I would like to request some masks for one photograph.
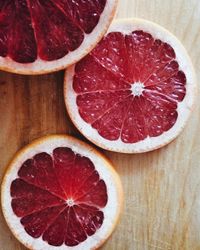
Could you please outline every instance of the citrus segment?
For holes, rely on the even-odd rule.
[[[80,28],[71,21],[52,1],[48,1],[44,2],[41,1],[29,0],[30,11],[31,13],[33,25],[35,32],[37,41],[38,49],[38,54],[41,59],[46,60],[53,60],[61,58],[66,55],[68,51],[72,51],[79,47],[82,42],[84,37],[83,33]]]
[[[167,136],[167,132],[171,133],[171,128],[181,129],[184,125],[174,126],[185,122],[193,102],[193,95],[192,90],[195,87],[193,69],[187,54],[182,46],[173,35],[159,26],[144,20],[135,20],[123,21],[114,22],[107,34],[99,43],[93,51],[79,62],[66,71],[65,88],[65,93],[66,105],[73,122],[81,131],[87,137],[98,145],[110,150],[123,151],[125,147],[130,153],[138,150],[133,148],[144,145],[144,151],[159,147],[158,145],[165,144],[159,136],[163,136],[168,141],[175,137],[176,132]],[[156,144],[152,147],[152,142]]]
[[[77,64],[76,63],[75,70],[76,74],[74,76],[73,86],[74,90],[78,93],[82,93],[98,91],[102,90],[112,90],[129,89],[130,85],[130,84],[121,79],[110,72],[104,67],[97,62],[93,56],[89,55],[88,56],[84,58]],[[94,67],[91,67],[91,63],[92,65]]]
[[[87,34],[91,33],[93,29],[94,29],[99,20],[100,16],[104,9],[106,4],[106,0],[100,0],[102,1],[96,0],[90,1],[80,0],[76,2],[72,0],[67,1],[65,0],[54,0],[55,4],[72,20],[73,20],[76,25]]]
[[[52,194],[54,194],[61,197],[61,198],[65,197],[65,195],[64,191],[60,186],[58,181],[55,177],[55,173],[53,167],[53,161],[51,157],[51,156],[44,152],[36,155],[31,159],[26,160],[20,168],[18,173],[19,177],[28,183],[41,188],[48,191]]]
[[[113,106],[116,104],[117,99],[119,103],[121,99],[122,100],[123,100],[129,96],[131,92],[131,91],[126,90],[128,91],[120,91],[112,93],[105,92],[101,91],[100,93],[89,93],[83,94],[78,96],[77,101],[77,103],[80,107],[80,113],[81,117],[92,124],[96,121]]]
[[[46,191],[29,184],[21,179],[17,179],[12,182],[11,187],[11,195],[13,199],[12,200],[12,207],[14,211],[17,216],[22,217],[32,213],[43,209],[50,206],[54,206],[65,203],[62,200]]]
[[[8,224],[16,236],[27,246],[34,249],[43,249],[47,247],[50,249],[56,246],[62,246],[63,249],[74,246],[81,247],[85,249],[91,249],[100,244],[108,237],[118,217],[121,200],[121,188],[114,170],[110,169],[109,163],[96,153],[93,149],[70,137],[64,136],[50,136],[37,141],[20,152],[12,162],[2,185],[2,201],[3,211]]]
[[[36,41],[34,35],[34,31],[31,23],[31,19],[29,11],[26,0],[16,1],[2,1],[2,4],[0,6],[0,28],[1,26],[0,33],[0,56],[4,57],[8,56],[17,62],[22,63],[26,63],[35,61],[37,56],[37,48]]]
[[[115,103],[112,107],[105,111],[101,117],[97,117],[99,118],[92,124],[92,127],[96,129],[99,133],[100,135],[109,140],[115,140],[119,138],[122,124],[123,124],[123,116],[127,111],[127,110],[131,104],[132,100],[131,96],[127,97],[127,98],[120,102],[119,103],[117,99],[115,99]]]
[[[23,217],[21,220],[21,224],[23,225],[26,232],[34,238],[37,238],[41,236],[47,229],[56,219],[62,212],[65,208],[66,210],[66,205],[61,205],[59,206],[55,206],[46,208],[46,209],[35,212]]]
[[[102,0],[88,1],[78,0],[80,1],[52,0],[45,1],[37,0],[18,0],[10,1],[0,2],[0,68],[17,73],[32,74],[37,74],[54,71],[66,67],[81,58],[90,51],[103,35],[108,27],[113,17],[116,8],[117,0]]]
[[[129,78],[129,67],[128,56],[125,42],[125,38],[123,34],[118,32],[111,32],[102,40],[92,52],[91,55],[93,55],[97,62],[107,69],[109,71],[110,71],[119,78],[124,78],[122,79],[128,80]]]

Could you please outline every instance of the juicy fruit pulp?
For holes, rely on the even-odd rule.
[[[157,137],[172,128],[176,122],[178,117],[177,108],[179,102],[183,101],[186,93],[186,77],[183,71],[180,70],[173,48],[168,44],[158,39],[154,39],[152,35],[141,30],[136,30],[131,33],[126,35],[119,32],[111,32],[104,38],[92,52],[76,64],[73,82],[73,88],[77,95],[76,100],[80,115],[84,121],[90,124],[104,138],[108,140],[116,140],[120,139],[125,143],[135,143],[143,140],[148,137]]]
[[[38,57],[43,60],[50,61],[58,59],[63,57],[71,51],[73,51],[79,47],[83,41],[85,32],[87,34],[91,33],[97,24],[106,4],[106,0],[80,0],[76,1],[72,0],[49,0],[45,1],[39,0],[10,0],[4,1],[0,0],[0,56],[5,57],[7,56],[20,63],[33,63]]]
[[[102,225],[104,218],[104,214],[102,210],[107,204],[107,189],[104,181],[100,177],[93,164],[89,158],[76,154],[70,149],[66,147],[62,147],[54,149],[52,156],[44,152],[38,154],[24,162],[18,172],[18,178],[12,182],[10,190],[12,198],[12,208],[15,214],[21,218],[21,222],[27,233],[34,238],[38,238],[42,236],[43,240],[54,246],[59,246],[64,243],[68,246],[74,246],[86,240],[88,236],[93,235]]]

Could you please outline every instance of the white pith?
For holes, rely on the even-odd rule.
[[[66,200],[66,204],[71,207],[75,205],[75,203],[73,199],[71,198],[70,198]]]
[[[144,89],[144,84],[140,82],[136,82],[131,85],[131,89],[133,96],[140,96],[142,93]]]
[[[11,230],[18,239],[21,242],[28,248],[36,250],[42,250],[46,249],[51,250],[65,250],[69,249],[80,250],[85,250],[94,249],[112,233],[114,225],[118,219],[119,214],[121,207],[121,184],[118,176],[114,169],[110,170],[110,163],[105,159],[98,156],[92,147],[85,147],[82,142],[79,145],[78,140],[71,139],[64,136],[51,136],[44,140],[42,140],[34,147],[26,147],[22,153],[17,155],[15,159],[11,163],[9,170],[5,176],[2,183],[2,189],[1,198],[3,214]],[[107,187],[108,201],[105,207],[101,209],[104,213],[104,220],[102,225],[93,236],[89,236],[85,241],[74,247],[69,247],[64,244],[59,247],[52,246],[42,240],[42,237],[35,239],[27,234],[20,222],[20,218],[15,215],[11,206],[11,201],[10,188],[12,181],[18,177],[17,173],[24,161],[32,157],[36,154],[42,152],[46,152],[51,155],[53,150],[57,147],[70,147],[74,152],[90,158],[99,174],[101,179],[103,179]],[[66,200],[71,206],[74,200]]]
[[[55,71],[66,68],[80,60],[84,55],[88,53],[101,38],[108,28],[109,25],[114,16],[114,14],[117,4],[117,0],[109,0],[106,4],[105,8],[100,17],[100,19],[97,25],[94,29],[90,34],[84,34],[84,39],[80,47],[73,51],[68,53],[67,55],[60,59],[52,61],[45,61],[39,58],[35,62],[31,63],[23,64],[15,62],[11,58],[7,57],[0,57],[0,69],[11,72],[22,74],[42,74]]]
[[[108,140],[99,135],[96,129],[93,129],[91,125],[85,122],[80,116],[78,111],[78,107],[76,103],[76,99],[77,95],[73,89],[72,85],[73,81],[74,69],[74,65],[70,67],[66,70],[65,78],[64,93],[66,106],[69,114],[73,122],[80,131],[84,135],[90,140],[94,143],[103,148],[109,150],[118,152],[131,153],[137,153],[150,151],[165,145],[177,137],[182,130],[186,123],[188,119],[192,109],[194,101],[196,85],[195,73],[194,73],[192,64],[188,55],[185,49],[176,37],[166,30],[160,26],[151,22],[145,20],[139,19],[121,19],[113,22],[109,29],[107,33],[112,32],[120,32],[124,34],[129,34],[135,30],[142,30],[151,34],[155,39],[159,39],[171,45],[175,51],[176,55],[176,59],[179,65],[179,69],[185,73],[187,81],[186,88],[186,95],[183,101],[178,103],[178,107],[177,110],[178,114],[178,118],[175,124],[171,129],[156,137],[148,137],[142,141],[135,143],[123,143],[120,137],[118,140],[112,141]]]

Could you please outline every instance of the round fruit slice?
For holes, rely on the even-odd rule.
[[[2,183],[2,210],[9,227],[18,240],[28,248],[37,250],[50,249],[95,249],[101,245],[109,236],[115,227],[120,213],[122,201],[122,188],[121,183],[117,174],[110,163],[99,153],[94,149],[86,144],[70,136],[59,135],[43,137],[35,141],[20,151],[13,159],[8,168]]]
[[[188,56],[183,46],[173,35],[163,28],[153,23],[141,19],[132,19],[130,20],[119,20],[114,22],[106,35],[93,51],[79,62],[66,70],[64,91],[66,106],[70,117],[81,133],[94,143],[103,148],[113,151],[129,153],[136,153],[150,151],[163,146],[173,140],[181,131],[187,121],[193,105],[195,90],[195,78],[192,65]]]
[[[105,33],[114,15],[117,4],[117,0],[53,0],[41,1],[43,0],[8,0],[6,1],[0,1],[0,69],[7,71],[24,74],[41,74],[56,71],[64,68],[78,61],[92,49]]]

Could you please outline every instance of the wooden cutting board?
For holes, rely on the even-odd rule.
[[[119,224],[115,232],[102,249],[109,250],[194,250],[200,249],[200,124],[200,107],[197,99],[196,108],[186,128],[179,138],[166,147],[153,152],[137,155],[132,155],[104,152],[113,162],[122,179],[125,193],[125,199],[124,210]],[[68,133],[85,140],[77,131],[71,123],[65,110],[62,91],[63,85],[63,72],[41,76],[19,76],[12,74],[0,72],[0,177],[2,177],[6,165],[17,150],[34,139],[50,133]],[[117,17],[141,17],[157,22],[173,32],[183,43],[191,57],[197,73],[197,79],[200,79],[200,0],[120,0]],[[0,250],[25,250],[23,246],[17,242],[8,229],[1,213],[0,218]]]

